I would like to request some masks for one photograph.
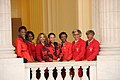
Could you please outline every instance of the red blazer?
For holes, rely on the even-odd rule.
[[[89,61],[95,60],[96,57],[99,51],[100,47],[99,45],[100,45],[98,41],[94,39],[93,40],[93,41],[89,43],[87,47],[86,46],[85,59]],[[86,41],[86,45],[87,43],[89,41]]]
[[[78,42],[75,43],[75,41],[72,42],[72,50],[73,58],[75,61],[79,61],[84,60],[85,49],[86,45],[85,41],[81,39],[79,39]]]
[[[36,57],[37,61],[41,62],[42,60],[42,50],[43,46],[40,42],[40,44],[37,44],[36,47]]]
[[[62,59],[63,61],[66,60],[71,60],[72,56],[72,49],[71,51],[72,47],[72,44],[70,42],[66,42],[66,44],[65,42],[62,48],[61,46],[61,50],[63,55]]]
[[[29,42],[28,40],[27,44],[30,55],[35,59],[36,59],[36,51],[35,44],[33,42]]]
[[[50,62],[54,60],[58,60],[57,59],[62,57],[62,54],[60,48],[60,44],[57,43],[58,45],[55,53],[55,49],[52,45],[46,46],[44,46],[42,52],[43,60],[47,62]]]
[[[15,42],[16,51],[17,55],[18,56],[22,58],[26,58],[29,62],[33,62],[33,61],[29,53],[27,45],[23,40],[22,38],[17,38]]]

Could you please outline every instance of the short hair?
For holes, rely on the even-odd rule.
[[[79,32],[77,33],[82,34],[82,32],[78,29],[76,29],[72,31],[72,35],[73,34],[76,32]]]
[[[60,40],[61,39],[61,35],[64,35],[62,34],[66,35],[66,39],[68,36],[66,32],[61,32],[59,35]]]
[[[54,35],[55,37],[57,36],[53,33],[49,33],[48,36],[49,39],[51,35]]]
[[[19,26],[18,32],[20,32],[23,28],[26,32],[27,30],[28,29],[24,26],[21,26],[20,28]]]
[[[25,39],[28,40],[28,37],[30,33],[33,37],[34,40],[34,33],[31,31],[27,31],[26,36],[25,34]]]
[[[86,35],[89,35],[91,32],[94,36],[95,34],[96,33],[92,30],[88,30],[86,33]]]

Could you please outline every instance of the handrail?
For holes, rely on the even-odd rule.
[[[56,65],[60,67],[67,66],[79,66],[77,65],[85,66],[89,66],[87,65],[92,66],[96,66],[96,61],[65,61],[63,62],[38,62],[30,63],[26,63],[25,66],[27,68],[29,68],[33,67],[31,68],[36,67],[51,67],[56,66]],[[53,66],[53,64],[54,64],[54,65]]]

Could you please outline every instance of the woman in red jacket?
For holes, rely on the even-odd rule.
[[[44,33],[40,33],[37,38],[36,45],[37,43],[36,48],[36,55],[37,61],[42,62],[40,61],[44,61],[43,58],[42,54],[43,48],[46,44],[47,42],[47,37]]]
[[[63,55],[62,60],[63,61],[67,61],[71,60],[72,56],[72,49],[71,51],[72,47],[72,44],[71,43],[67,41],[67,36],[69,36],[65,33],[67,32],[62,32],[59,34],[59,38],[60,38],[62,42],[61,43],[61,50]]]
[[[19,35],[15,42],[16,51],[18,59],[19,58],[24,58],[24,62],[25,62],[30,61],[28,62],[33,62],[33,60],[30,55],[28,49],[27,45],[25,41],[25,35],[27,30],[26,27],[22,26],[21,26],[18,31],[19,33]],[[27,60],[28,61],[26,61],[26,60]]]
[[[74,30],[72,33],[75,40],[72,42],[72,50],[73,60],[78,61],[84,60],[84,57],[86,44],[84,40],[80,38],[82,33],[81,32],[81,31],[77,29],[78,30]]]
[[[36,53],[35,48],[35,44],[36,43],[32,42],[34,38],[34,35],[32,31],[27,31],[26,36],[25,37],[27,41],[26,41],[30,55],[33,59],[34,60],[36,60],[36,55],[35,57]]]
[[[95,39],[94,38],[95,32],[92,30],[88,30],[86,33],[88,40],[86,42],[86,48],[85,59],[89,61],[91,61],[95,60],[99,51],[100,47],[99,46],[99,42]]]
[[[55,41],[56,35],[53,33],[49,33],[48,36],[49,40],[48,45],[44,47],[42,53],[44,61],[48,62],[59,61],[60,61],[62,56],[60,48],[60,44],[56,42]]]

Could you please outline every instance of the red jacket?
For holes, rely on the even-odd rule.
[[[37,44],[36,47],[36,57],[37,61],[41,62],[42,60],[42,50],[43,46],[40,42],[40,44]]]
[[[75,43],[75,41],[72,42],[72,50],[73,58],[75,61],[79,61],[84,60],[85,49],[86,45],[85,41],[81,39],[79,39],[78,42]]]
[[[93,38],[92,42],[90,42],[86,48],[85,59],[89,61],[95,60],[96,57],[98,53],[100,48],[99,45],[100,45],[98,41],[94,39]],[[88,42],[89,41],[86,41],[86,45]]]
[[[69,42],[65,42],[63,46],[62,45],[61,50],[63,55],[62,59],[63,61],[66,60],[71,60],[72,56],[72,49],[71,51],[72,47],[72,44]]]
[[[29,62],[33,62],[33,61],[29,53],[27,45],[23,40],[22,38],[17,38],[15,42],[15,44],[17,56],[19,56],[19,57],[27,59]]]
[[[35,44],[33,42],[29,42],[28,40],[27,44],[30,55],[35,59],[36,59],[36,51]]]
[[[42,52],[43,60],[47,62],[50,62],[54,60],[58,60],[57,59],[62,57],[61,51],[60,48],[60,44],[57,43],[57,46],[55,51],[55,47],[53,47],[50,43],[48,46],[44,46]]]

